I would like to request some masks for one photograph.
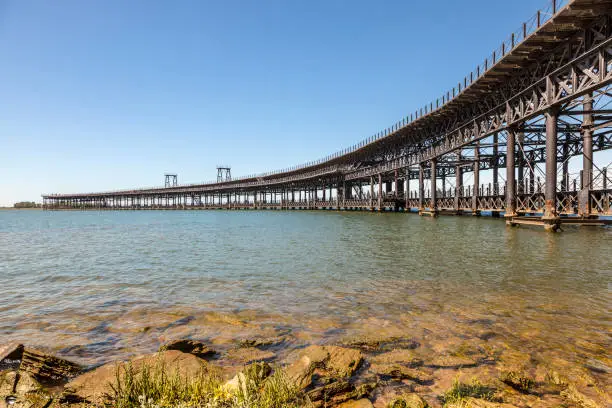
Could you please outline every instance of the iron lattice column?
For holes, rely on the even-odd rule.
[[[591,112],[593,107],[592,98],[591,94],[584,95],[583,109],[586,113],[583,116],[582,130],[583,142],[583,165],[581,181],[581,190],[579,196],[579,215],[585,217],[589,216],[591,211],[590,204],[590,192],[592,187],[593,173],[593,133],[592,129],[593,121],[593,116]]]
[[[430,171],[431,173],[430,177],[431,183],[430,189],[431,193],[431,201],[430,208],[432,213],[435,214],[437,211],[437,200],[436,165],[436,159],[432,159],[430,162],[430,167],[431,167]]]
[[[461,189],[463,185],[463,170],[461,166],[461,151],[459,151],[457,155],[457,164],[455,170],[455,187],[454,208],[457,213],[461,212],[460,211],[460,195]]]
[[[508,129],[507,136],[506,151],[506,187],[505,191],[506,195],[506,202],[505,217],[509,219],[517,215],[516,212],[516,193],[515,170],[515,129]]]
[[[419,213],[422,213],[424,210],[424,167],[423,163],[419,163],[419,209],[418,207]]]
[[[547,223],[546,230],[556,230],[558,227],[558,217],[556,207],[557,157],[557,132],[558,108],[554,107],[545,113],[546,123],[546,162],[545,166],[546,172],[545,199],[544,214],[542,218]]]
[[[374,192],[374,179],[372,175],[370,178],[370,204],[370,210],[372,211],[374,210],[373,206]]]
[[[499,171],[499,167],[498,169],[499,162],[498,158],[499,154],[498,140],[499,138],[497,133],[493,135],[493,167],[492,171],[493,185],[493,191],[490,193],[493,195],[499,195],[499,176],[498,178]]]
[[[382,176],[380,172],[378,175],[378,210],[379,212],[382,211],[383,199],[383,191]]]
[[[481,145],[477,141],[474,150],[474,157],[473,168],[474,176],[473,174],[474,181],[472,201],[472,215],[480,215],[480,212],[478,208],[478,201],[480,185],[479,178],[480,173],[479,146]]]
[[[525,184],[524,174],[525,160],[524,153],[521,148],[524,143],[524,133],[519,131],[518,136],[519,151],[518,170],[518,191],[517,189],[518,194],[522,194],[526,193]]]

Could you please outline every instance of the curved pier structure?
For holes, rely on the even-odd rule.
[[[459,81],[453,89],[379,133],[351,147],[317,161],[279,171],[209,183],[93,193],[43,195],[44,209],[317,209],[413,210],[425,215],[479,213],[485,211],[505,216],[509,224],[536,223],[555,230],[562,222],[601,224],[603,215],[612,215],[612,168],[593,160],[594,152],[612,148],[612,0],[552,0],[546,9],[538,12],[473,71]],[[583,156],[580,173],[570,174],[568,161],[575,156]],[[491,181],[483,184],[484,175]]]

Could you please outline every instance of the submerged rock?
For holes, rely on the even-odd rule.
[[[362,399],[350,401],[345,402],[338,405],[337,404],[337,408],[373,408],[373,406],[370,400],[365,398],[362,398]]]
[[[425,366],[436,368],[445,368],[454,369],[461,368],[474,367],[477,365],[477,361],[468,357],[452,356],[447,356],[442,355],[434,357],[431,361],[426,362]]]
[[[241,365],[244,365],[260,361],[269,361],[274,359],[275,355],[273,352],[261,350],[257,348],[251,347],[246,348],[240,348],[229,350],[227,355],[227,359],[233,363]]]
[[[506,371],[501,373],[500,380],[504,383],[521,392],[525,393],[529,392],[535,385],[535,380],[528,375],[528,374],[524,372],[512,371]]]
[[[575,386],[570,384],[560,395],[567,401],[576,405],[582,408],[601,408],[602,406],[598,404],[594,401],[588,397],[577,390]]]
[[[398,349],[380,354],[371,358],[370,360],[372,363],[383,364],[397,363],[411,367],[418,367],[423,365],[424,363],[423,359],[412,350],[401,349]]]
[[[77,374],[81,371],[81,367],[77,364],[64,359],[49,355],[41,351],[31,348],[25,347],[23,351],[20,367],[20,371],[32,374],[37,381],[50,384],[58,383],[67,378],[70,378]]]
[[[388,408],[429,408],[428,403],[424,400],[417,394],[411,393],[413,394],[408,394],[394,400],[388,405]]]
[[[192,354],[196,356],[204,359],[209,358],[215,355],[216,351],[210,348],[203,343],[198,341],[190,340],[184,339],[186,340],[175,340],[163,345],[159,348],[159,352],[170,350],[177,350],[186,353]]]
[[[407,367],[397,364],[372,364],[370,367],[370,371],[379,375],[389,377],[396,379],[408,379],[420,384],[429,384],[434,381],[432,375],[421,370]]]

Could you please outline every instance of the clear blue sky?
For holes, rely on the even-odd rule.
[[[67,0],[58,1],[0,0],[0,206],[23,200],[40,201],[40,193],[93,191],[163,184],[163,172],[178,172],[181,184],[214,179],[216,163],[230,163],[235,176],[281,168],[322,157],[378,131],[444,93],[486,57],[512,31],[547,2],[543,0],[387,1],[286,0],[237,1]]]

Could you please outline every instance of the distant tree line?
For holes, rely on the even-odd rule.
[[[38,204],[34,202],[24,201],[23,202],[19,202],[14,204],[14,208],[40,208],[43,206],[40,204]]]

